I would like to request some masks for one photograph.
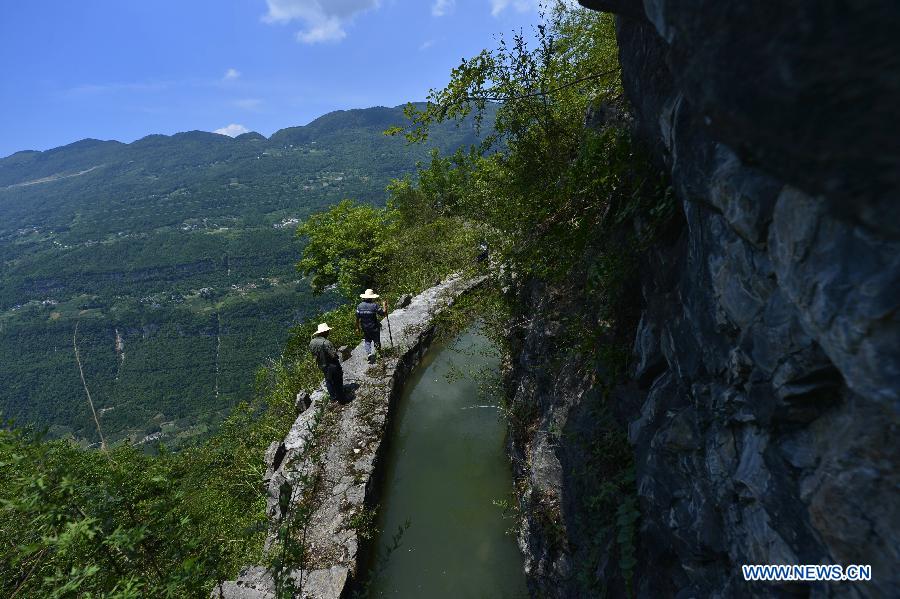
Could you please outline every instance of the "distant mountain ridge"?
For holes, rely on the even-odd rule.
[[[334,299],[313,297],[293,268],[301,250],[292,236],[298,221],[345,198],[377,204],[385,202],[388,181],[408,174],[435,149],[445,153],[479,142],[473,121],[435,127],[427,145],[410,145],[401,137],[384,136],[384,129],[405,122],[402,107],[333,111],[303,126],[281,129],[268,138],[254,132],[232,137],[200,131],[148,136],[130,143],[87,139],[42,152],[21,151],[0,160],[0,381],[0,416],[52,427],[52,432],[91,440],[91,426],[71,352],[74,324],[79,321],[79,344],[88,380],[110,436],[140,441],[146,434],[161,432],[172,437],[213,426],[222,413],[251,392],[255,367],[279,349],[290,325],[315,313]],[[126,350],[116,349],[120,337]]]
[[[59,158],[69,161],[70,168],[75,168],[77,164],[110,158],[123,148],[139,148],[188,140],[222,144],[233,142],[259,142],[277,145],[307,142],[319,136],[333,134],[340,130],[379,127],[383,130],[406,120],[402,112],[405,105],[393,107],[378,107],[332,111],[315,119],[308,124],[281,128],[268,137],[254,130],[234,137],[207,131],[193,130],[170,134],[150,134],[129,143],[113,140],[103,140],[87,138],[47,150],[21,150],[0,159],[0,187],[23,182],[10,179],[23,174],[25,170],[41,169],[46,165],[56,165]]]
[[[428,149],[423,146],[408,146],[402,138],[388,138],[381,134],[386,128],[404,122],[403,106],[333,111],[305,125],[281,129],[268,138],[253,131],[234,138],[204,131],[189,131],[170,135],[152,134],[130,143],[87,139],[45,151],[21,151],[0,160],[0,216],[6,221],[0,224],[0,240],[14,227],[38,225],[63,230],[68,228],[67,219],[73,215],[78,196],[97,184],[104,192],[118,194],[125,192],[141,195],[171,192],[178,185],[190,185],[202,181],[230,182],[234,177],[249,176],[248,184],[252,185],[258,177],[279,177],[292,168],[298,173],[328,169],[337,170],[371,163],[378,186],[352,190],[361,200],[373,200],[383,193],[383,185],[392,177],[410,171],[416,160],[427,159]],[[445,124],[435,131],[432,147],[447,151],[475,142],[476,136],[469,122],[460,128]],[[264,157],[277,164],[251,165]],[[301,186],[295,191],[310,192]]]

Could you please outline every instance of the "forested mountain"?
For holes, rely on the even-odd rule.
[[[24,151],[0,160],[0,381],[0,414],[19,423],[50,427],[51,434],[97,440],[75,359],[73,336],[78,322],[78,345],[85,375],[107,435],[114,440],[129,436],[138,442],[159,432],[172,443],[207,430],[235,403],[251,395],[255,368],[280,351],[289,326],[338,301],[332,296],[314,297],[293,268],[301,250],[292,237],[298,221],[346,197],[381,205],[388,181],[412,171],[433,147],[445,154],[478,141],[473,122],[437,127],[424,147],[382,134],[386,128],[405,122],[400,107],[332,112],[307,125],[280,130],[268,138],[253,132],[232,138],[199,130],[170,136],[152,135],[129,144],[89,139],[44,152]]]

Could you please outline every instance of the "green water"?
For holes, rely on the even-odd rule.
[[[485,379],[496,383],[500,356],[491,342],[474,327],[451,342],[431,349],[407,385],[398,407],[388,455],[378,526],[380,532],[372,573],[371,597],[427,598],[472,598],[527,597],[522,558],[513,537],[505,532],[514,525],[492,501],[510,498],[513,484],[511,467],[505,452],[505,424],[497,408],[496,385],[485,385]],[[401,537],[398,549],[386,551],[396,531],[408,520],[409,526]]]

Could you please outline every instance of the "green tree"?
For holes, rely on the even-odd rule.
[[[495,126],[478,154],[455,154],[451,160],[432,159],[430,166],[420,172],[419,188],[435,203],[434,207],[482,223],[494,250],[521,271],[548,274],[553,271],[565,272],[575,256],[581,255],[598,231],[593,227],[610,214],[611,197],[633,192],[629,163],[633,158],[627,135],[620,131],[595,132],[585,128],[585,113],[592,104],[621,102],[621,88],[612,16],[556,3],[546,12],[532,39],[521,33],[501,39],[497,47],[464,60],[452,72],[446,88],[431,91],[425,108],[409,105],[406,112],[411,122],[407,128],[394,128],[390,133],[404,132],[410,141],[426,140],[431,128],[444,121],[496,112]],[[603,177],[584,167],[589,164],[602,165]]]
[[[459,214],[458,203],[466,178],[458,166],[467,160],[459,153],[454,159],[444,159],[434,154],[428,170],[421,170],[422,182],[418,186],[409,178],[396,180],[387,187],[390,195],[386,208],[376,208],[347,200],[329,210],[312,216],[298,228],[298,236],[306,242],[297,269],[305,275],[312,275],[312,288],[318,292],[335,283],[342,295],[352,301],[364,288],[376,288],[382,293],[418,292],[448,274],[473,268],[479,242],[486,236],[478,221]]]
[[[298,227],[297,236],[306,242],[302,258],[296,268],[304,275],[312,275],[311,283],[314,291],[320,293],[328,286],[335,284],[346,298],[355,298],[360,291],[370,287],[377,287],[386,270],[387,259],[397,231],[395,214],[390,210],[379,209],[369,205],[356,203],[351,200],[345,200],[329,210],[312,216]]]

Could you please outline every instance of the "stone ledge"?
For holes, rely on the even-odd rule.
[[[304,474],[316,472],[322,487],[317,489],[314,510],[305,534],[313,567],[290,576],[302,584],[301,597],[313,599],[337,598],[347,595],[365,565],[366,539],[352,526],[353,518],[365,516],[377,504],[378,482],[385,445],[385,434],[407,377],[428,349],[433,337],[435,316],[453,305],[457,298],[484,282],[485,276],[469,279],[454,276],[411,299],[405,307],[396,309],[389,314],[395,350],[376,365],[368,364],[362,342],[355,347],[343,364],[345,386],[353,387],[352,400],[346,405],[331,404],[323,385],[310,395],[302,393],[297,398],[298,408],[304,409],[282,442],[272,444],[266,454],[267,470],[264,481],[268,487],[267,515],[272,523],[280,518],[279,496],[283,483],[294,486]],[[242,570],[237,580],[224,582],[214,588],[211,597],[227,599],[269,599],[275,596],[272,574],[258,565]],[[333,435],[327,442],[323,458],[315,463],[304,454],[318,413],[335,420]],[[384,348],[391,347],[386,325],[381,333]],[[271,531],[265,547],[273,545],[274,537]]]

